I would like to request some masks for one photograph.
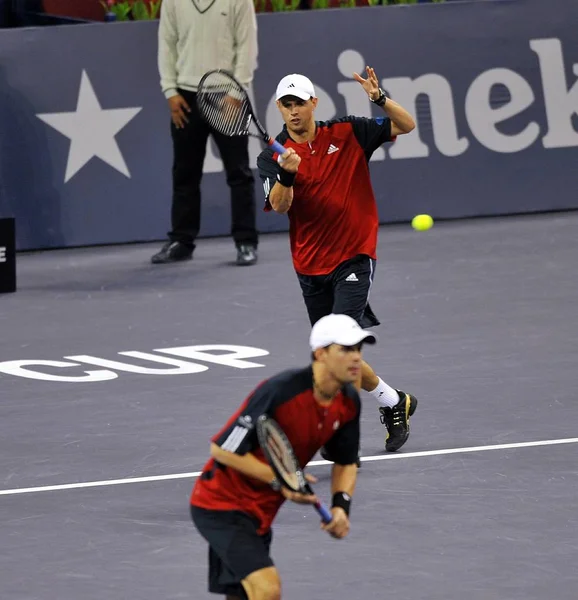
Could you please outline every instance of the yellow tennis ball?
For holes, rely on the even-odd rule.
[[[416,215],[413,219],[411,223],[413,228],[418,231],[424,231],[428,230],[432,227],[434,223],[433,218],[429,215],[425,214]]]

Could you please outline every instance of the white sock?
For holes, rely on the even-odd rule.
[[[370,394],[375,398],[380,406],[387,407],[392,407],[396,405],[400,401],[400,397],[396,390],[392,388],[379,377],[379,382],[376,388],[372,391],[368,392]]]

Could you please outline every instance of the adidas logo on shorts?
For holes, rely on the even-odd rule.
[[[359,281],[355,273],[351,273],[345,280],[345,281],[352,282],[357,282]]]

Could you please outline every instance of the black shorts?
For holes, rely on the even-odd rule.
[[[209,542],[209,592],[224,595],[229,595],[245,599],[247,596],[240,582],[255,571],[274,565],[269,553],[272,537],[271,529],[266,535],[258,535],[258,523],[256,519],[240,511],[217,511],[191,506],[191,517],[198,531]]]
[[[345,314],[353,318],[364,328],[376,326],[380,324],[369,304],[369,296],[374,277],[376,261],[366,255],[358,255],[342,263],[330,274],[310,276],[297,273],[311,325],[315,324],[322,317],[332,313]]]

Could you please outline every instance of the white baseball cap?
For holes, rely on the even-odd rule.
[[[276,101],[285,96],[295,96],[303,100],[308,100],[313,97],[315,97],[315,91],[311,80],[304,76],[299,74],[290,74],[282,78],[277,87],[276,94]]]
[[[320,348],[324,348],[333,344],[338,344],[344,346],[354,346],[363,341],[370,344],[375,344],[377,339],[375,335],[371,331],[363,330],[354,319],[346,315],[340,314],[331,314],[321,318],[313,327],[310,336],[310,345],[312,352]]]

